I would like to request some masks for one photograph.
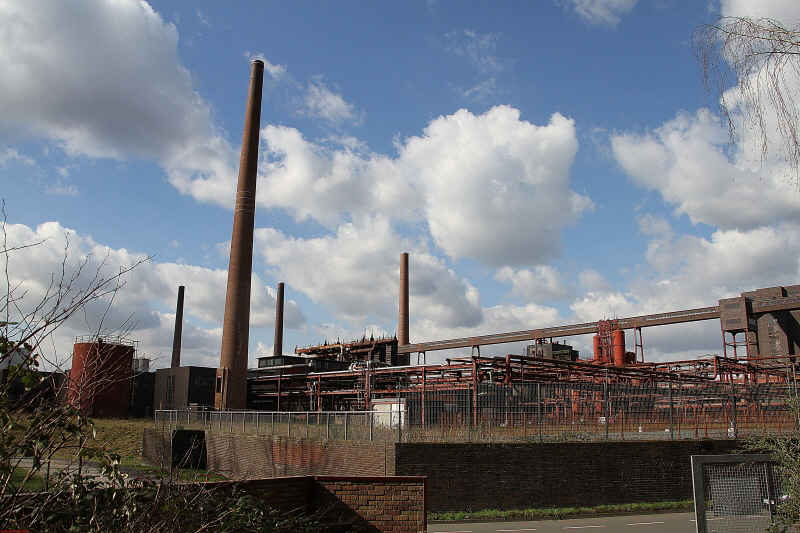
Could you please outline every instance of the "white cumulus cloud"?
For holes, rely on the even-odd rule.
[[[519,110],[499,105],[479,116],[463,109],[451,115],[437,118],[430,123],[422,136],[409,138],[401,149],[400,164],[415,186],[425,193],[425,213],[432,237],[445,253],[454,258],[468,257],[488,265],[495,266],[543,263],[558,254],[562,227],[574,222],[582,211],[593,208],[592,200],[569,189],[569,172],[578,144],[573,121],[555,113],[547,126],[537,126],[520,119]]]
[[[10,0],[0,4],[0,125],[19,134],[55,142],[68,154],[125,160],[132,157],[157,160],[168,173],[172,182],[184,192],[191,192],[206,201],[232,203],[235,189],[235,151],[213,125],[208,104],[192,87],[191,73],[180,64],[177,52],[178,34],[174,26],[166,23],[147,3],[136,0],[119,0],[115,2],[39,0]]]
[[[704,110],[695,114],[681,113],[675,118],[648,134],[624,134],[612,136],[613,153],[619,165],[634,182],[649,189],[657,190],[669,204],[674,205],[676,215],[687,214],[693,223],[703,223],[724,229],[750,229],[783,220],[800,220],[800,197],[779,167],[767,172],[759,165],[733,159],[726,154],[728,143],[727,132],[718,119]]]
[[[56,222],[48,222],[33,228],[20,224],[3,224],[8,252],[0,258],[0,268],[8,267],[8,285],[18,299],[9,311],[9,321],[25,322],[43,301],[46,310],[53,302],[46,300],[48,292],[70,284],[73,291],[85,290],[96,274],[102,278],[111,278],[123,268],[144,261],[121,278],[122,285],[114,295],[91,302],[60,326],[50,342],[42,346],[42,353],[50,363],[68,368],[72,345],[77,336],[99,334],[115,336],[124,333],[128,339],[138,341],[139,355],[157,359],[155,366],[161,367],[168,363],[171,354],[178,286],[185,285],[185,322],[183,330],[182,364],[213,366],[218,365],[227,272],[173,263],[156,263],[140,253],[107,247]],[[271,328],[274,324],[275,310],[275,289],[266,286],[254,274],[251,304],[251,327]],[[290,300],[286,302],[284,322],[286,328],[301,329],[307,320],[296,302]],[[65,276],[61,283],[62,265]]]
[[[590,25],[613,27],[618,25],[621,21],[622,17],[632,10],[638,0],[561,0],[559,1],[572,10],[585,22]]]

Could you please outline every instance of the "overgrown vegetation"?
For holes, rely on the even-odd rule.
[[[101,479],[64,474],[60,475],[49,491],[27,493],[16,498],[14,508],[7,512],[0,528],[22,530],[45,531],[57,533],[77,531],[98,532],[195,532],[199,531],[264,533],[334,531],[350,530],[348,525],[324,524],[319,521],[320,516],[306,516],[279,512],[269,507],[264,500],[239,490],[235,484],[207,485],[196,483],[180,483],[171,478],[130,477],[120,472],[118,462],[110,456],[101,467]]]
[[[751,437],[745,440],[745,448],[750,452],[769,454],[777,463],[777,471],[780,477],[779,490],[776,490],[775,499],[777,506],[777,512],[772,526],[768,531],[775,533],[781,533],[800,530],[800,427],[797,423],[794,432],[777,435],[765,434],[759,437]],[[790,409],[795,413],[796,419],[800,423],[800,400],[795,389],[788,401]]]
[[[0,268],[4,273],[0,296],[0,530],[17,530],[59,532],[282,532],[351,531],[350,523],[321,522],[322,514],[312,516],[274,511],[262,499],[242,491],[235,483],[219,484],[185,483],[168,473],[158,476],[128,475],[121,470],[120,455],[128,462],[140,461],[143,422],[93,421],[76,407],[84,404],[81,390],[72,390],[73,406],[57,398],[40,373],[41,365],[60,373],[62,361],[42,355],[44,346],[52,346],[52,334],[74,315],[81,314],[87,325],[91,322],[85,306],[99,303],[109,307],[125,276],[139,263],[114,270],[86,255],[76,261],[69,257],[67,245],[60,271],[53,273],[51,284],[32,301],[23,278],[12,275],[12,267],[26,271],[25,252],[43,243],[9,244],[4,219],[0,223]],[[90,476],[74,466],[87,460],[99,465],[99,476]],[[104,336],[105,313],[101,313],[93,338]],[[100,376],[92,384],[92,394],[112,382]],[[129,326],[123,326],[122,332],[129,332]]]

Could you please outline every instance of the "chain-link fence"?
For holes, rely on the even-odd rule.
[[[788,399],[795,391],[784,383],[745,384],[716,383],[640,385],[607,383],[534,383],[465,385],[460,388],[398,389],[393,396],[384,395],[370,399],[371,411],[299,412],[210,411],[180,410],[156,412],[156,423],[172,429],[180,428],[253,435],[277,435],[320,438],[406,442],[474,442],[640,440],[674,440],[692,438],[733,438],[747,434],[782,433],[798,427],[796,412],[789,408]]]
[[[746,434],[779,433],[796,430],[797,415],[789,408],[787,400],[792,391],[785,385],[771,384],[733,385],[729,383],[645,385],[592,383],[525,383],[504,385],[483,384],[458,390],[411,390],[403,393],[409,422],[409,441],[529,441],[658,440],[697,438],[733,438]]]
[[[199,429],[214,433],[315,438],[396,442],[408,439],[407,432],[402,423],[399,412],[383,413],[375,411],[363,412],[303,412],[201,411],[189,409],[187,410],[158,410],[155,414],[155,427],[171,432],[176,429]]]

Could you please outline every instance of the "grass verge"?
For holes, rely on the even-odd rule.
[[[32,476],[28,480],[24,485],[21,492],[36,492],[44,490],[45,486],[44,478],[37,473]],[[11,477],[10,484],[15,488],[20,486],[28,472],[27,468],[18,467],[13,470]]]
[[[141,462],[143,429],[153,427],[153,421],[149,419],[93,419],[96,437],[87,439],[84,445],[104,448],[108,451],[116,453],[124,460],[135,462]],[[79,442],[75,440],[67,443],[54,457],[71,458],[75,455]]]
[[[461,520],[508,520],[531,519],[552,519],[556,520],[580,516],[588,516],[606,514],[641,513],[671,511],[686,511],[694,508],[693,499],[675,502],[639,503],[611,505],[604,505],[589,507],[551,508],[512,510],[495,510],[487,509],[474,512],[428,512],[428,520],[450,521]]]

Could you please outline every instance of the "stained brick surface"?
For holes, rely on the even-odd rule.
[[[426,531],[425,478],[300,476],[284,478],[255,479],[234,483],[209,483],[210,486],[236,486],[266,500],[271,507],[286,512],[316,513],[326,519],[357,524],[363,531],[378,533],[421,533]]]
[[[539,508],[685,500],[692,498],[690,456],[694,454],[730,453],[735,447],[734,441],[660,441],[646,442],[495,444],[397,444],[395,476],[425,475],[428,479],[429,510],[459,510]]]
[[[375,476],[391,475],[394,467],[394,443],[347,441],[285,437],[241,436],[208,433],[206,437],[207,463],[209,469],[234,472],[238,477],[262,478],[307,475]]]
[[[685,441],[499,444],[379,443],[281,437],[272,438],[219,435],[207,435],[208,468],[233,471],[238,477],[281,477],[289,475],[346,476],[425,476],[428,480],[428,508],[435,511],[458,510],[539,508],[685,500],[692,499],[690,456],[694,454],[712,454],[729,453],[736,448],[736,441]]]

